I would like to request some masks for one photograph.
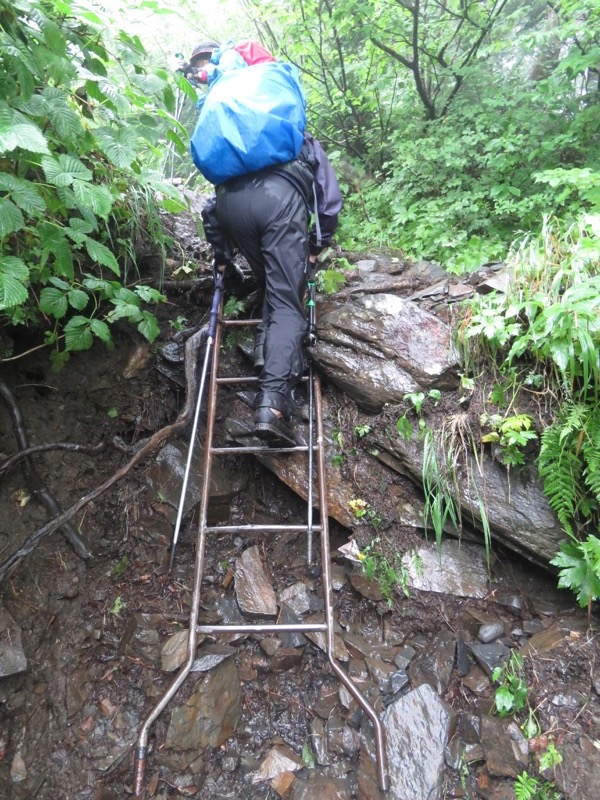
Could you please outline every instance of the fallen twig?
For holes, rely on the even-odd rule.
[[[0,565],[0,583],[25,556],[32,552],[41,540],[61,527],[90,502],[98,497],[128,474],[133,467],[186,427],[192,415],[196,393],[198,358],[199,349],[205,337],[204,329],[195,334],[187,340],[185,351],[186,383],[186,403],[174,423],[161,429],[151,436],[126,464],[94,490],[79,500],[67,510],[28,536],[22,546]]]

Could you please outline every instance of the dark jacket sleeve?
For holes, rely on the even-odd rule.
[[[319,142],[308,133],[304,134],[313,152],[313,171],[315,180],[316,200],[315,214],[317,215],[320,228],[321,239],[319,243],[316,223],[311,229],[309,236],[309,250],[311,255],[317,255],[330,244],[338,225],[339,215],[343,206],[343,201],[338,182],[331,164]]]
[[[216,195],[212,195],[203,208],[201,213],[206,240],[212,246],[215,260],[218,265],[227,264],[231,259],[231,254],[229,244],[222,230],[218,220],[216,206]]]

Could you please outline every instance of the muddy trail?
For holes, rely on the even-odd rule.
[[[503,800],[514,797],[514,780],[524,772],[556,793],[538,797],[593,800],[600,778],[600,671],[597,614],[587,617],[568,593],[555,590],[555,577],[494,549],[488,577],[483,546],[449,542],[444,556],[456,566],[457,581],[416,590],[394,561],[394,552],[431,546],[419,532],[394,523],[395,494],[389,476],[373,470],[358,488],[382,513],[386,524],[374,526],[360,519],[352,530],[331,521],[336,647],[342,664],[387,722],[393,798],[478,798]],[[134,744],[142,721],[183,661],[193,574],[198,497],[189,499],[173,571],[169,572],[169,545],[176,514],[181,464],[185,458],[188,429],[141,463],[74,517],[72,524],[91,551],[88,560],[80,558],[59,531],[48,536],[12,570],[0,587],[0,794],[1,800],[110,800],[132,795]],[[146,797],[245,798],[254,799],[379,798],[371,725],[331,672],[320,639],[296,634],[237,636],[201,641],[194,672],[152,729],[146,779]],[[4,365],[2,376],[18,404],[30,446],[61,442],[97,447],[96,451],[47,450],[33,456],[37,473],[65,510],[113,474],[130,458],[125,451],[174,421],[185,403],[185,375],[174,336],[177,328],[205,321],[209,289],[167,289],[169,303],[161,312],[161,338],[150,348],[127,326],[117,326],[113,352],[100,345],[71,359],[64,372],[53,374],[44,350]],[[304,536],[289,532],[281,535],[220,536],[209,540],[201,618],[221,622],[256,620],[257,601],[272,604],[270,621],[307,620],[322,612],[321,567],[307,564]],[[213,524],[303,524],[307,505],[252,456],[227,457],[213,485]],[[3,561],[48,520],[47,511],[33,499],[19,467],[4,473],[0,484],[0,557]],[[517,683],[524,693],[520,707],[504,718],[495,713],[493,669],[498,663],[516,664],[511,654],[523,655],[523,668],[502,679],[515,695]],[[223,343],[223,369],[234,375],[250,367],[235,336]],[[248,406],[234,393],[218,407],[218,424],[226,431],[229,419],[250,419]],[[0,407],[0,464],[18,450],[7,406]],[[349,401],[325,383],[325,398],[343,425]],[[460,584],[474,562],[482,566],[471,589]],[[357,469],[363,454],[358,450],[344,468]],[[362,561],[345,548],[353,540],[362,551]],[[364,573],[369,564],[377,572],[374,582]],[[251,575],[245,585],[240,565]],[[562,760],[548,758],[554,748]]]

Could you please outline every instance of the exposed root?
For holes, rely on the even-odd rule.
[[[30,455],[55,450],[64,450],[92,455],[100,453],[106,446],[106,442],[102,441],[98,445],[92,446],[87,446],[75,443],[52,443],[34,446],[23,449],[0,463],[0,479],[8,475],[19,462]]]

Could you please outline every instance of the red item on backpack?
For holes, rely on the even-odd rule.
[[[249,66],[262,63],[274,62],[276,60],[266,48],[258,42],[253,40],[244,40],[234,45],[233,49],[240,54]]]

